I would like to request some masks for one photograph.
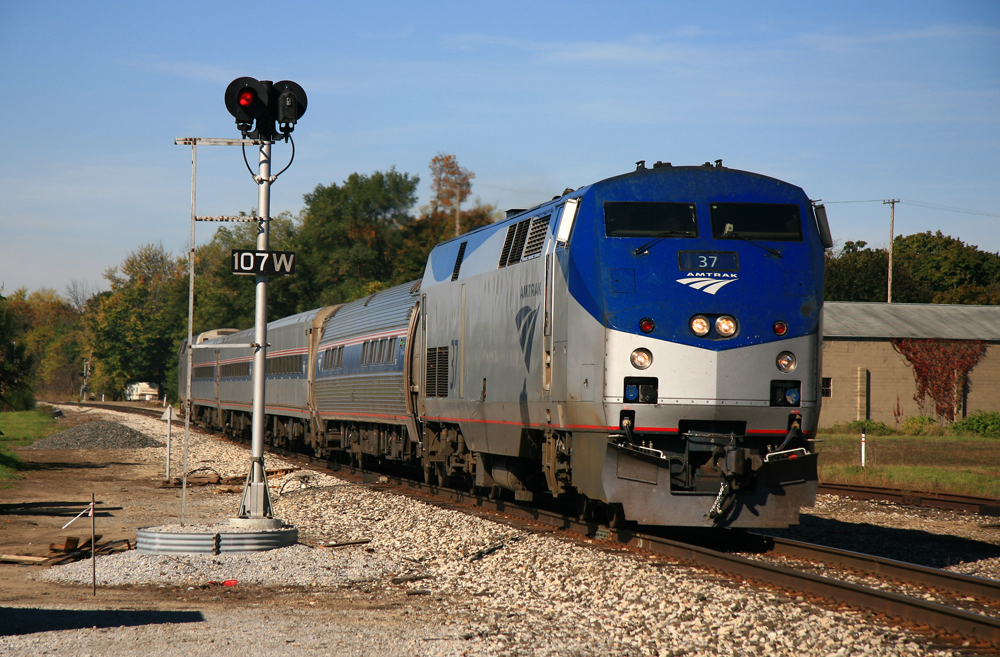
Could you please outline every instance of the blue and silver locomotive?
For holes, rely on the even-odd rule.
[[[813,504],[817,482],[814,435],[820,409],[820,354],[824,251],[831,243],[825,215],[798,187],[758,174],[725,168],[720,164],[681,168],[662,163],[586,186],[436,246],[431,253],[422,279],[345,304],[310,311],[269,324],[266,398],[268,442],[332,458],[339,454],[413,464],[433,483],[462,482],[528,500],[545,496],[572,499],[587,513],[607,513],[612,524],[627,520],[653,525],[775,527],[797,522],[800,507]],[[239,438],[250,438],[251,350],[213,345],[252,342],[252,331],[198,336],[202,347],[195,352],[192,398],[195,418]],[[182,358],[181,391],[187,381]]]

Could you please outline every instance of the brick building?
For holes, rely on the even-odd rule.
[[[964,397],[963,416],[974,411],[1000,411],[1000,306],[826,302],[824,306],[822,379],[823,387],[821,426],[828,427],[836,423],[867,419],[883,422],[891,427],[896,425],[897,402],[901,419],[922,413],[913,398],[916,389],[912,367],[904,357],[894,350],[891,340],[895,338],[911,338],[953,340],[981,340],[988,343],[984,357],[970,373],[968,389]],[[927,398],[923,415],[933,414],[934,402]]]

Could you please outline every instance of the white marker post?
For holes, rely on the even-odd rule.
[[[92,575],[93,595],[96,596],[96,515],[95,511],[96,499],[96,493],[92,493],[92,501],[90,507],[90,514],[92,522],[91,553]]]
[[[159,419],[168,421],[168,429],[166,445],[166,480],[169,485],[170,479],[170,463],[171,441],[171,436],[172,420],[175,416],[173,405],[167,407],[167,409]]]
[[[863,430],[861,434],[861,467],[864,468],[866,464],[866,432]]]

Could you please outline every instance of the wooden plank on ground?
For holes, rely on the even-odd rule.
[[[0,562],[8,563],[25,564],[31,565],[40,564],[48,561],[49,557],[45,556],[25,555],[16,555],[4,554],[0,556]]]

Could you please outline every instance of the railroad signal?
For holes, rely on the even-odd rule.
[[[292,81],[285,80],[273,84],[273,90],[277,97],[277,114],[276,118],[282,133],[287,133],[292,131],[298,119],[305,113],[307,106],[307,96],[301,86]]]
[[[225,102],[227,109],[234,117],[239,128],[245,137],[252,127],[254,121],[265,114],[268,108],[270,97],[268,86],[254,78],[246,77],[240,77],[230,83],[225,92]]]
[[[301,86],[294,82],[286,80],[276,83],[266,80],[259,81],[250,77],[240,77],[231,82],[225,93],[225,103],[228,111],[233,115],[244,138],[271,140],[280,135],[286,136],[293,131],[296,123],[306,111],[307,97]],[[275,122],[279,124],[279,128],[275,129]]]

